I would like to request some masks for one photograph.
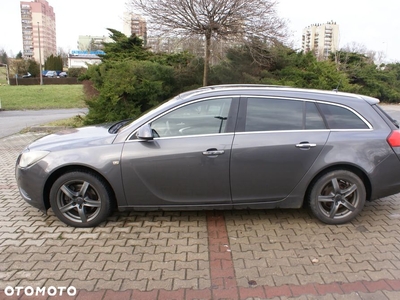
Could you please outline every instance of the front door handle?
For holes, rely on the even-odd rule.
[[[217,150],[216,148],[212,148],[202,152],[203,155],[208,156],[212,156],[216,157],[216,156],[224,154],[224,150]]]
[[[304,150],[312,148],[317,146],[317,145],[313,143],[303,142],[302,143],[296,144],[296,148],[304,149]]]

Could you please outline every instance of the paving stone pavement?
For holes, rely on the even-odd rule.
[[[14,166],[18,153],[29,143],[44,134],[38,132],[13,135],[0,140],[0,299],[225,299],[400,299],[400,195],[392,196],[367,204],[360,216],[351,223],[339,226],[325,225],[310,216],[307,210],[290,210],[171,212],[138,212],[116,213],[103,224],[95,228],[81,229],[69,227],[58,221],[50,209],[47,216],[25,203],[19,195],[14,176]],[[76,288],[76,294],[72,297],[66,293],[52,297],[49,287],[72,287]],[[47,293],[30,296],[31,291],[26,287],[49,289]],[[18,296],[16,290],[22,288]]]

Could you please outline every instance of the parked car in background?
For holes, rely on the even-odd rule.
[[[28,71],[27,74],[23,75],[22,78],[28,78],[32,77],[32,76]]]
[[[19,156],[16,165],[16,178],[21,196],[30,204],[46,212],[51,207],[57,217],[66,224],[78,227],[94,226],[105,220],[116,206],[120,210],[165,210],[301,208],[306,203],[316,218],[327,224],[341,224],[353,220],[363,209],[365,202],[400,192],[400,131],[396,122],[379,107],[379,100],[366,96],[337,92],[258,85],[227,85],[206,87],[183,93],[135,120],[67,130],[44,137],[27,146]]]
[[[59,77],[67,77],[67,72],[63,72],[65,71],[59,73]]]
[[[55,71],[47,71],[45,75],[45,77],[57,77],[57,72]]]

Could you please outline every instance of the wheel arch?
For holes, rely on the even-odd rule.
[[[364,184],[364,185],[366,192],[366,200],[370,200],[372,192],[371,182],[370,181],[366,173],[361,169],[353,165],[345,164],[340,164],[336,165],[333,165],[326,168],[322,170],[317,174],[314,176],[312,180],[308,184],[306,192],[304,196],[303,205],[304,206],[308,205],[307,200],[313,186],[316,181],[322,176],[328,173],[329,172],[337,170],[345,170],[350,171],[354,173],[361,179]]]
[[[51,206],[50,201],[50,192],[51,188],[56,180],[63,174],[70,172],[79,171],[86,172],[94,175],[101,179],[105,185],[107,185],[108,190],[111,191],[111,201],[114,206],[116,205],[116,198],[115,193],[111,185],[108,181],[102,174],[95,170],[91,168],[85,166],[77,165],[68,165],[70,166],[65,166],[57,170],[50,175],[46,182],[44,187],[43,200],[47,211]]]

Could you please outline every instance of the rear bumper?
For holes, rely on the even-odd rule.
[[[374,200],[380,198],[400,193],[400,161],[397,156],[394,152],[393,155],[388,156],[383,162],[378,165],[370,176],[371,186],[372,187],[370,200]]]

